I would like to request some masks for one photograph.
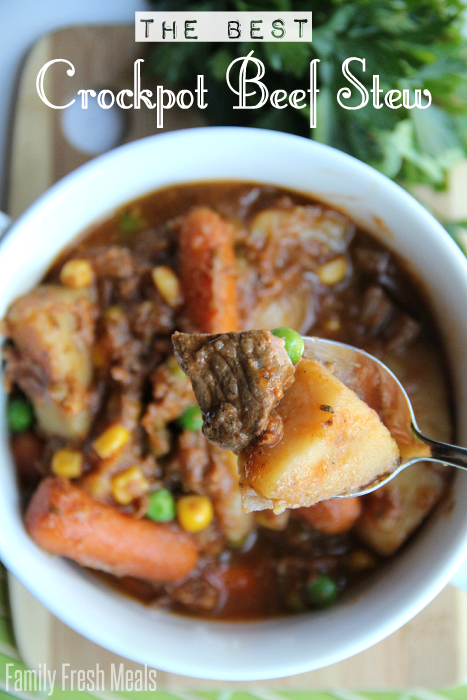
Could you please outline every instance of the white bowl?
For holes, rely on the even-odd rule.
[[[27,211],[8,232],[0,248],[0,318],[14,298],[35,286],[60,250],[88,225],[111,213],[114,208],[137,197],[171,184],[215,180],[236,180],[276,185],[311,194],[341,209],[403,257],[423,281],[445,341],[456,390],[458,441],[467,444],[467,370],[465,349],[467,345],[467,261],[436,220],[406,192],[374,170],[339,151],[299,137],[264,130],[208,128],[174,132],[131,143],[85,165],[56,184]],[[307,672],[347,658],[383,639],[413,617],[440,592],[464,558],[467,547],[467,474],[456,474],[454,506],[449,511],[442,505],[408,546],[371,580],[358,596],[345,598],[332,609],[275,620],[239,624],[202,621],[150,610],[101,585],[75,565],[42,552],[26,534],[20,511],[14,468],[8,445],[5,412],[5,393],[0,396],[0,555],[7,568],[55,615],[87,638],[123,656],[172,673],[219,680],[259,680]]]

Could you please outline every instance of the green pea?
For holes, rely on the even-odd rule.
[[[145,516],[157,522],[166,522],[174,519],[176,514],[175,500],[170,490],[166,488],[162,488],[149,494],[149,506]]]
[[[186,430],[193,431],[197,431],[201,430],[203,423],[203,419],[201,411],[198,406],[191,406],[186,409],[182,413],[177,420],[180,427]]]
[[[320,574],[307,584],[306,589],[308,601],[315,606],[325,606],[334,602],[338,595],[338,588],[336,582],[329,576],[324,574]]]
[[[285,340],[285,348],[291,360],[294,365],[298,363],[302,356],[304,351],[304,341],[300,334],[289,328],[281,327],[271,331],[273,335],[274,335]]]
[[[142,228],[142,222],[139,216],[131,211],[127,211],[121,215],[119,222],[119,227],[121,232],[125,234],[132,234],[138,231]]]
[[[292,612],[300,612],[305,610],[305,604],[299,592],[294,590],[289,590],[286,594],[284,598],[285,607]]]
[[[7,409],[7,419],[10,430],[14,432],[24,432],[30,428],[34,420],[33,410],[29,402],[24,398],[14,398],[9,401]]]

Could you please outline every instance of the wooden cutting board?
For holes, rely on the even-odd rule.
[[[54,66],[48,71],[45,85],[46,93],[53,104],[65,104],[78,89],[109,88],[115,91],[132,87],[132,70],[134,59],[145,56],[146,45],[134,44],[134,26],[80,26],[61,30],[45,36],[32,50],[23,69],[17,100],[11,155],[9,198],[9,214],[16,217],[54,182],[92,157],[74,148],[64,136],[61,123],[65,110],[51,110],[38,97],[35,86],[37,73],[46,62],[54,58],[66,58],[75,65],[75,77],[67,77],[65,64]],[[404,627],[382,642],[350,659],[321,670],[288,678],[259,683],[222,683],[192,679],[161,672],[157,676],[158,688],[173,691],[202,688],[219,688],[233,690],[237,687],[257,692],[261,689],[365,688],[378,689],[421,687],[445,687],[460,684],[467,679],[467,595],[449,585],[425,610]],[[122,659],[88,641],[55,618],[10,576],[10,593],[16,638],[21,656],[30,667],[38,668],[40,663],[56,669],[59,677],[62,661],[77,669],[94,668],[97,661],[106,671],[106,677],[110,677],[110,663],[120,663]],[[463,163],[454,175],[454,186],[449,193],[430,202],[455,218],[467,218],[465,198],[466,167]],[[146,109],[128,111],[125,116],[127,120],[120,142],[126,142],[156,133],[154,113]],[[190,112],[167,112],[165,130],[200,125],[198,115]],[[125,661],[125,668],[138,668],[137,664]],[[144,76],[144,87],[151,87],[149,78]]]

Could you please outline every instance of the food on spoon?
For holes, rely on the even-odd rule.
[[[245,512],[273,508],[275,512],[314,504],[355,490],[382,474],[391,472],[400,463],[400,454],[396,443],[376,413],[320,363],[311,359],[300,359],[304,344],[297,350],[296,333],[288,329],[281,329],[281,340],[266,330],[224,334],[217,336],[175,333],[173,339],[175,353],[180,365],[190,379],[204,418],[203,432],[210,441],[228,449],[239,451],[240,488]],[[274,440],[269,438],[272,423],[274,427]],[[290,353],[297,364],[294,372]],[[289,341],[287,353],[285,347],[285,337]]]
[[[194,392],[204,418],[203,432],[208,439],[226,449],[241,451],[268,429],[272,413],[286,390],[293,383],[294,369],[283,340],[266,330],[211,335],[175,333],[172,338],[175,354],[180,366],[191,380]],[[274,431],[280,430],[280,424],[274,421]]]
[[[293,365],[297,364],[303,355],[304,351],[304,342],[302,336],[292,329],[285,327],[280,327],[271,331],[273,335],[284,340],[285,349]]]
[[[301,360],[295,371],[295,380],[276,409],[283,425],[283,436],[276,445],[251,444],[239,454],[240,485],[243,506],[246,511],[261,510],[272,507],[276,513],[288,508],[308,506],[353,491],[370,482],[380,474],[393,471],[400,461],[399,451],[396,443],[375,412],[319,362],[307,358]]]

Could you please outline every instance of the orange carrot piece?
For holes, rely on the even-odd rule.
[[[167,582],[182,579],[196,566],[198,553],[194,540],[175,525],[156,523],[146,519],[137,519],[122,513],[117,508],[97,502],[82,488],[60,478],[46,478],[41,483],[30,502],[25,519],[27,531],[40,547],[51,553],[67,557],[84,566],[105,571],[119,577],[129,576],[156,582]]]
[[[278,591],[274,577],[271,577],[267,559],[263,558],[249,564],[232,563],[227,567],[221,567],[208,574],[208,580],[217,588],[227,594],[222,611],[222,616],[235,618],[239,620],[271,615],[277,608]]]
[[[304,508],[300,508],[296,511],[299,516],[310,524],[316,529],[328,535],[344,533],[351,529],[361,514],[362,508],[360,499],[356,497],[335,499],[318,502],[317,504]]]
[[[180,275],[185,301],[185,307],[191,321],[200,333],[220,333],[240,330],[239,325],[232,226],[225,221],[214,211],[205,207],[194,208],[184,219],[180,232],[179,247]]]

